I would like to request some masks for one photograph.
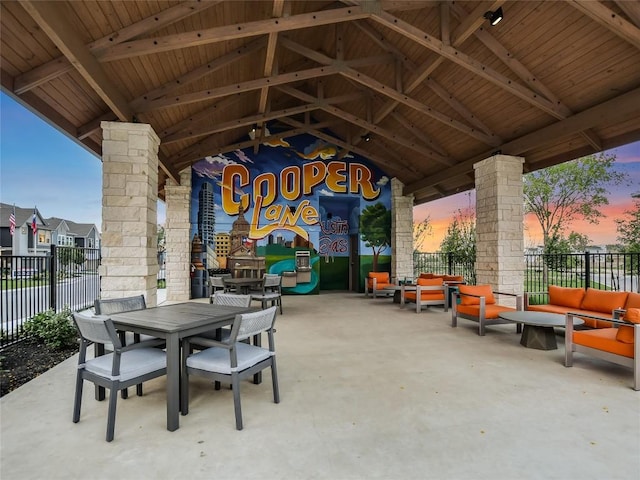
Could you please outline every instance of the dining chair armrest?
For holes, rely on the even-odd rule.
[[[192,343],[202,346],[209,347],[218,347],[227,349],[231,349],[232,345],[231,344],[219,341],[209,338],[197,336],[189,337],[183,339],[188,345]]]

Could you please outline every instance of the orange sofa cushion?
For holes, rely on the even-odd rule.
[[[376,284],[376,289],[380,290],[393,285],[390,281],[389,272],[369,272],[367,280],[367,287],[372,290],[373,286],[373,279],[375,278],[377,283]]]
[[[444,292],[441,290],[425,290],[427,291],[422,291],[420,296],[421,300],[444,300]],[[441,287],[443,284],[443,280],[440,278],[417,278],[417,285],[422,286],[437,286]],[[417,290],[405,291],[405,299],[415,301],[417,296]]]
[[[617,328],[601,328],[592,330],[574,331],[573,336],[573,343],[623,356],[633,358],[634,345],[622,342],[616,340]]]
[[[434,277],[433,273],[421,273],[419,276],[419,278],[430,279],[434,278]]]
[[[580,306],[581,309],[604,313],[610,316],[615,308],[623,308],[627,300],[628,292],[607,291],[588,288]]]
[[[497,319],[501,312],[510,311],[516,311],[516,309],[509,307],[492,304],[485,306],[485,319]],[[465,305],[461,304],[456,306],[456,312],[464,314],[474,317],[479,317],[480,311],[480,305]]]
[[[463,276],[449,275],[445,275],[443,278],[444,282],[463,282],[464,280]]]
[[[616,336],[616,340],[624,343],[633,344],[634,342],[634,327],[621,325],[618,329]],[[624,320],[628,322],[636,324],[640,323],[640,308],[631,308],[626,311],[624,316]]]
[[[549,300],[549,304],[574,308],[581,308],[581,303],[583,300],[585,294],[585,290],[581,288],[577,288],[561,287],[553,285],[549,285],[548,288]]]
[[[490,285],[478,285],[474,286],[470,285],[461,285],[458,287],[461,294],[467,294],[483,296],[485,297],[485,305],[495,304],[495,298],[493,294],[492,289]],[[480,305],[480,299],[476,297],[472,297],[461,295],[460,298],[461,300],[460,305]]]
[[[637,293],[629,292],[626,302],[624,306],[625,309],[628,310],[632,308],[640,308],[640,293]]]

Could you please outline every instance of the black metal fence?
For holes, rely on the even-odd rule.
[[[51,309],[57,312],[67,306],[73,311],[91,307],[95,299],[99,297],[100,281],[98,270],[101,258],[99,249],[94,249],[75,247],[58,247],[52,244],[50,253],[45,256],[0,256],[0,348],[21,339],[23,322],[38,313]]]
[[[545,292],[549,284],[565,286],[610,290],[640,292],[640,253],[594,253],[587,252],[579,254],[535,255],[524,255],[525,273],[524,292]],[[475,268],[473,262],[462,260],[454,254],[415,252],[414,257],[414,274],[416,278],[420,273],[429,272],[439,274],[462,275],[469,284],[476,284]]]
[[[462,275],[467,283],[476,284],[476,279],[475,266],[473,260],[462,259],[460,256],[452,253],[432,253],[414,252],[414,277],[417,278],[420,273],[428,273],[452,275]]]
[[[590,288],[619,291],[640,292],[640,253],[594,253],[587,252],[580,254],[534,255],[525,255],[525,279],[524,292],[546,292],[549,284],[569,287]],[[534,297],[529,300],[533,303],[544,302],[544,297]]]

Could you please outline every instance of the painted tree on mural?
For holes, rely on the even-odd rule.
[[[379,254],[391,245],[391,211],[386,208],[381,202],[363,208],[360,218],[359,226],[361,238],[365,242],[365,246],[372,248],[373,254],[373,262],[372,271],[377,271],[378,260]]]

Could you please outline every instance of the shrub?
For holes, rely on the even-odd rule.
[[[48,347],[59,350],[72,346],[77,342],[78,332],[71,318],[71,310],[66,306],[61,312],[56,313],[51,309],[37,314],[24,323],[24,330],[27,335],[31,335],[37,339],[44,342]]]

